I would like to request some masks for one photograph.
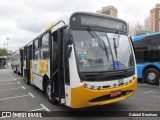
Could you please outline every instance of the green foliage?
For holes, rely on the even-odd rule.
[[[1,49],[3,48],[0,48],[0,56],[8,56],[9,54],[5,48]]]

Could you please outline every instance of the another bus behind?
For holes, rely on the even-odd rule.
[[[159,83],[160,73],[160,32],[156,33],[155,33],[139,36],[134,37],[133,42],[135,50],[136,61],[137,63],[137,68],[138,78],[142,79],[143,82],[146,82],[150,84],[154,84],[155,85]]]

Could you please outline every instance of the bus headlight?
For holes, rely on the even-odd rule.
[[[85,84],[84,82],[83,87],[86,88],[87,86],[86,82]]]

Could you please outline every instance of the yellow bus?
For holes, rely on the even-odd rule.
[[[81,12],[74,12],[74,13],[65,15],[60,18],[49,25],[38,35],[28,44],[21,48],[20,52],[21,68],[21,73],[25,79],[27,84],[30,84],[36,86],[45,92],[49,101],[54,104],[63,104],[72,108],[79,108],[91,106],[102,105],[111,103],[126,99],[134,94],[136,89],[137,83],[137,79],[135,57],[131,41],[128,38],[128,28],[126,22],[120,19],[93,13]]]

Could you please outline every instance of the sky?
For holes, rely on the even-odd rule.
[[[8,50],[12,50],[13,51],[17,50],[29,42],[33,39],[35,35],[48,25],[50,23],[57,19],[64,14],[71,12],[78,11],[95,12],[103,7],[107,6],[112,5],[118,9],[118,18],[120,18],[124,20],[130,24],[131,25],[138,24],[136,23],[144,24],[144,21],[148,16],[149,18],[150,10],[155,7],[155,4],[160,3],[160,1],[158,0],[0,0],[0,48],[7,48],[7,38],[9,39],[8,42]]]

